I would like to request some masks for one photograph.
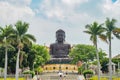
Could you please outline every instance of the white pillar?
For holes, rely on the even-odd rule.
[[[120,68],[120,63],[118,61],[118,71]]]
[[[115,73],[115,65],[113,65],[113,73]]]

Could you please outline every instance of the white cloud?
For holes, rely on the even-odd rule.
[[[59,19],[64,18],[63,12],[64,11],[59,8],[60,7],[55,7],[54,10],[50,10],[46,11],[46,15],[50,18],[54,17]]]
[[[30,4],[32,0],[0,0],[3,1],[10,3],[14,5],[21,6],[30,5]]]
[[[33,17],[35,14],[30,7],[26,6],[23,6],[19,7],[21,6],[16,6],[9,3],[8,2],[0,1],[0,17],[1,21],[0,22],[2,23],[6,23],[4,24],[8,23],[12,23],[18,21],[16,20],[21,20],[26,19],[30,17]]]
[[[75,13],[75,8],[82,3],[89,1],[87,0],[82,0],[84,1],[80,0],[58,0],[54,1],[50,0],[44,0],[40,6],[40,12],[41,12],[46,16],[49,18],[55,19],[54,18],[61,21],[65,21],[66,17],[69,21],[68,17],[69,19],[71,16],[75,16],[73,15],[77,13]]]
[[[52,3],[52,0],[44,0],[40,6],[40,11],[38,11],[42,13],[49,18],[54,18],[62,20],[60,19],[64,18],[63,8],[62,10],[61,5],[58,4],[58,0],[56,0],[56,1]],[[54,3],[54,4],[53,5],[53,3]]]
[[[63,3],[67,5],[72,6],[72,7],[80,4],[88,1],[89,0],[62,0]]]
[[[114,4],[111,0],[108,0],[104,1],[104,3],[102,7],[104,14],[105,14],[112,17],[116,17],[120,16],[120,12],[119,14],[120,8],[120,0],[117,0]]]

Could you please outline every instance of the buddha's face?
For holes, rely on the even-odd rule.
[[[65,34],[63,33],[57,33],[56,36],[58,42],[63,42],[65,39]]]

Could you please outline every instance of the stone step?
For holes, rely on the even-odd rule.
[[[64,77],[56,76],[40,76],[41,80],[60,80],[58,79],[67,80],[77,80],[78,78],[78,76],[74,75],[69,75],[67,76],[62,76]]]

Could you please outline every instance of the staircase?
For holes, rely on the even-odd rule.
[[[46,73],[38,76],[42,79],[40,80],[78,80],[78,75],[76,74],[70,74],[64,75],[61,77],[57,74],[59,73]]]

